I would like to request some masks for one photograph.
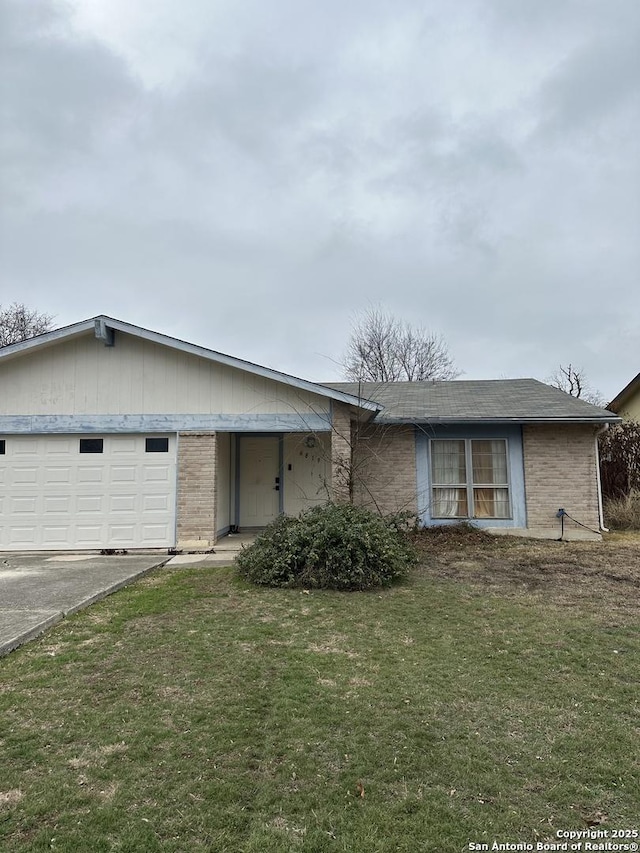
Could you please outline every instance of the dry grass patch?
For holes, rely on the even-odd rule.
[[[10,807],[15,805],[21,801],[24,795],[20,789],[12,789],[7,791],[0,791],[0,808],[5,807]]]

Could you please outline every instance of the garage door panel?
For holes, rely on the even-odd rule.
[[[114,465],[111,467],[110,478],[111,482],[118,483],[126,482],[127,483],[135,483],[138,479],[138,470],[136,466],[131,465],[129,466]]]
[[[11,439],[12,455],[15,459],[31,458],[36,457],[40,454],[39,442],[26,439],[19,439]]]
[[[115,458],[120,458],[128,456],[134,456],[139,452],[140,444],[140,439],[135,437],[129,438],[123,438],[121,437],[116,445],[110,446],[110,454]]]
[[[72,469],[69,465],[64,467],[45,467],[43,470],[43,482],[45,486],[51,484],[64,484],[71,485],[73,481],[72,473]]]
[[[143,542],[150,544],[160,538],[164,538],[170,534],[166,524],[161,524],[157,525],[151,524],[146,524],[142,526]]]
[[[124,544],[132,542],[135,536],[135,530],[134,525],[119,525],[113,524],[109,526],[109,539],[114,544]]]
[[[13,484],[18,486],[23,485],[37,485],[39,469],[36,467],[16,466],[10,473]]]
[[[76,469],[76,480],[78,484],[90,484],[102,483],[105,479],[105,472],[103,466],[84,466]]]
[[[62,440],[58,439],[54,441],[46,441],[41,442],[42,447],[41,449],[47,457],[57,457],[65,455],[68,456],[72,455],[74,445],[71,439],[66,439]]]
[[[52,525],[46,525],[42,527],[42,534],[43,544],[65,544],[68,537],[68,525],[64,524],[54,526]]]
[[[162,465],[146,465],[143,469],[143,477],[146,482],[168,482],[170,475],[170,470],[168,465],[164,464]]]
[[[36,511],[37,501],[35,496],[24,497],[12,496],[9,501],[9,513],[16,515],[25,515],[32,516]]]
[[[71,496],[67,495],[45,495],[43,498],[43,512],[47,515],[55,514],[57,513],[68,514],[71,510]]]
[[[34,526],[12,526],[8,532],[7,543],[10,548],[17,549],[37,544],[37,528]]]
[[[25,550],[116,547],[123,548],[172,546],[175,541],[176,437],[168,436],[169,450],[160,463],[149,461],[144,436],[103,436],[103,452],[99,454],[80,453],[80,436],[39,436],[7,438],[5,454],[0,457],[0,549]]]
[[[89,513],[102,513],[104,510],[105,500],[102,495],[76,495],[75,500],[75,510],[77,514],[81,515]]]
[[[79,524],[76,527],[76,536],[75,536],[78,546],[89,547],[97,547],[101,545],[103,541],[104,532],[103,525],[89,525],[87,526]]]
[[[109,496],[109,513],[133,513],[137,511],[137,494],[134,493],[130,494],[118,494]]]
[[[161,512],[165,513],[170,510],[169,501],[169,496],[165,494],[151,495],[146,494],[142,498],[142,509],[143,513],[156,512]]]

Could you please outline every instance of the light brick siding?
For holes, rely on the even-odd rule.
[[[412,426],[385,426],[361,425],[354,421],[347,405],[334,402],[331,438],[331,456],[332,496],[335,501],[348,501],[351,497],[355,504],[362,505],[384,514],[406,511],[417,514],[417,488],[415,432]]]
[[[349,501],[350,497],[351,450],[352,446],[351,417],[349,406],[334,400],[333,405],[331,439],[331,487],[333,499],[339,502]]]
[[[529,529],[561,529],[556,513],[560,507],[578,521],[594,530],[599,530],[598,494],[595,443],[595,428],[590,425],[524,425],[523,430],[523,443],[526,499],[527,505],[527,525]],[[576,525],[565,518],[565,530],[577,529]]]
[[[417,487],[415,429],[411,426],[372,426],[363,428],[355,444],[356,449],[354,470],[355,502],[384,514],[389,514],[406,511],[417,515]]]
[[[216,519],[216,437],[215,433],[180,433],[178,443],[178,486],[177,509],[177,534],[178,546],[207,547],[215,543]]]

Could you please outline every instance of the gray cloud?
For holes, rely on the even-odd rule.
[[[69,3],[5,1],[2,48],[4,207],[0,224],[3,257],[0,301],[19,299],[70,322],[100,311],[316,379],[332,376],[354,312],[370,300],[445,335],[466,377],[549,375],[561,360],[584,364],[592,383],[610,397],[638,370],[640,298],[637,289],[639,212],[637,37],[640,9],[635,0],[552,0],[463,0],[459,2],[302,2],[192,3],[188,20],[177,1]]]

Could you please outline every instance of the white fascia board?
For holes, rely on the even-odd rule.
[[[69,339],[94,330],[94,326],[95,320],[93,319],[83,321],[51,331],[23,341],[0,348],[0,359],[9,357],[20,354],[33,349],[51,344],[64,339]]]
[[[232,367],[331,399],[377,413],[383,408],[379,404],[305,380],[231,356],[221,353],[103,315],[97,316],[0,349],[0,358],[5,358],[89,332],[94,332],[96,321],[103,321],[107,327],[161,345],[170,347],[195,356]]]

